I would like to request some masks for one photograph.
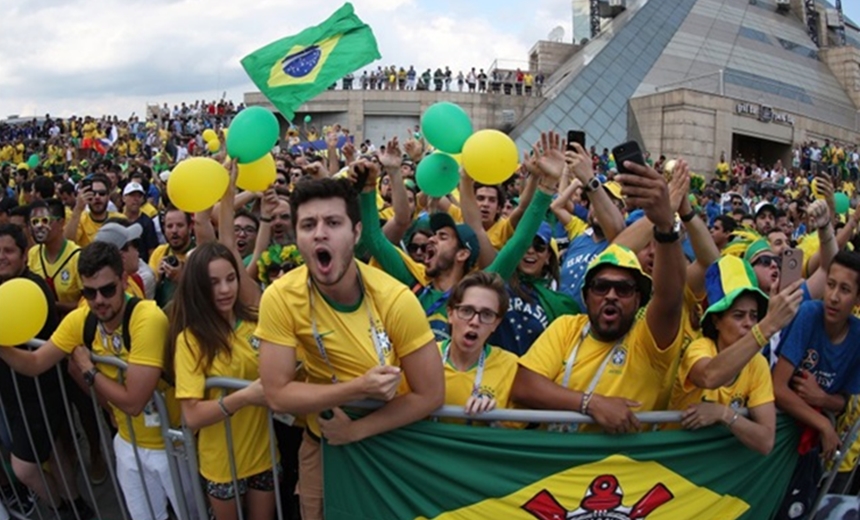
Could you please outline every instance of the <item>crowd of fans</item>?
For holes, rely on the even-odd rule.
[[[235,189],[235,164],[227,194],[214,208],[190,215],[172,205],[167,194],[171,168],[187,156],[205,155],[196,121],[219,129],[232,112],[197,103],[164,111],[151,120],[75,119],[0,129],[0,283],[22,276],[39,282],[53,305],[40,349],[0,348],[0,384],[38,385],[49,401],[62,384],[77,392],[92,386],[116,419],[115,464],[133,518],[145,517],[151,505],[160,519],[176,499],[165,475],[164,444],[147,405],[154,390],[175,387],[176,411],[198,434],[200,475],[215,519],[234,518],[233,496],[243,495],[249,518],[272,518],[277,484],[293,517],[322,518],[321,436],[333,445],[354,442],[422,419],[442,404],[462,406],[468,415],[517,406],[582,412],[596,423],[579,429],[617,434],[644,431],[634,412],[681,409],[684,429],[723,424],[747,448],[766,454],[773,448],[777,406],[818,435],[801,458],[802,468],[818,468],[840,448],[840,434],[858,417],[848,414],[835,426],[822,411],[841,415],[860,395],[860,351],[852,347],[860,333],[860,261],[856,206],[857,152],[829,142],[798,147],[791,166],[723,156],[708,177],[692,173],[684,159],[617,164],[609,151],[566,146],[554,132],[545,133],[511,180],[499,185],[480,185],[464,174],[456,192],[441,198],[426,197],[415,180],[416,167],[431,149],[416,133],[386,143],[338,144],[349,132],[338,125],[322,130],[327,150],[291,153],[286,146],[275,149],[276,182],[262,194]],[[10,413],[12,465],[20,481],[61,514],[90,509],[73,488],[69,494],[38,478],[38,463],[71,467],[66,453],[51,454],[50,439],[69,434],[57,425],[23,413]],[[286,476],[280,484],[273,477],[265,408],[297,419],[275,431]],[[246,389],[222,396],[205,389],[205,378],[216,375],[253,381]],[[352,420],[339,407],[362,398],[387,402],[380,410]],[[114,370],[89,360],[92,352],[118,356],[130,365],[124,384]],[[233,487],[224,435],[224,419],[231,416],[239,487]],[[148,452],[142,471],[155,488],[142,493],[130,435]],[[792,482],[784,507],[809,499],[815,489]],[[787,250],[801,258],[798,279],[785,284]],[[24,422],[36,428],[35,450],[21,442]],[[389,88],[417,88],[418,75],[399,78]],[[60,362],[70,383],[45,372]],[[470,89],[493,88],[472,71]],[[19,406],[0,393],[7,414]],[[549,429],[575,431],[576,425],[554,424]],[[115,134],[101,151],[93,143]],[[846,481],[854,456],[840,469]],[[90,460],[92,475],[104,461]],[[88,338],[87,320],[98,323]]]
[[[357,75],[350,73],[341,80],[341,87],[345,90],[402,90],[453,91],[475,93],[491,93],[512,95],[541,96],[546,76],[540,71],[523,70],[519,67],[514,70],[493,69],[488,73],[481,69],[472,68],[464,73],[461,69],[456,74],[448,67],[438,68],[434,71],[430,68],[420,73],[411,64],[408,68],[392,66],[378,66],[376,70],[365,70]]]

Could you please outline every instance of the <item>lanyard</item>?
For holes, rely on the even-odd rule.
[[[451,291],[450,289],[445,292],[432,304],[425,311],[426,317],[430,317],[440,308],[445,305],[450,295]],[[431,288],[428,284],[423,290],[420,296],[421,297],[427,294],[431,291]]]
[[[471,395],[477,397],[479,393],[484,371],[486,359],[486,349],[484,346],[481,351],[478,361],[476,374]],[[443,345],[443,350],[442,359],[443,367],[449,360],[451,340],[447,340]]]
[[[323,337],[319,333],[315,316],[315,303],[314,290],[316,286],[313,283],[310,273],[308,273],[308,286],[311,324],[312,333],[316,346],[321,357],[332,373],[331,380],[333,384],[338,383],[338,379],[324,344]],[[386,366],[385,353],[379,339],[379,332],[375,325],[370,307],[369,298],[364,289],[363,281],[358,266],[356,266],[359,286],[363,298],[369,321],[371,333],[371,339],[375,348],[380,366]]]

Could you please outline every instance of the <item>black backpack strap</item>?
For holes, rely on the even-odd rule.
[[[92,350],[92,345],[94,340],[98,322],[97,317],[90,310],[86,316],[84,325],[83,336],[83,344],[87,349]]]
[[[124,312],[122,328],[123,327],[122,335],[123,337],[123,343],[126,349],[131,352],[132,345],[130,331],[130,322],[134,309],[141,300],[136,297],[131,297],[126,303]]]

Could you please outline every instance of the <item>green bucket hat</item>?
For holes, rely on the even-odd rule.
[[[709,316],[724,312],[730,308],[738,297],[746,293],[753,295],[757,301],[759,317],[763,317],[767,310],[769,297],[759,288],[754,270],[748,261],[734,256],[723,256],[709,267],[705,276],[705,288],[709,305],[702,316],[703,332],[706,337],[715,338],[717,332]]]
[[[751,264],[756,255],[764,251],[770,251],[771,247],[769,241],[765,238],[759,238],[751,243],[747,248],[743,256],[743,260]]]
[[[586,297],[586,292],[594,275],[603,267],[612,266],[632,271],[640,293],[640,307],[644,307],[650,299],[652,287],[652,281],[651,277],[644,273],[635,253],[627,248],[616,244],[612,244],[591,261],[586,271],[584,284],[582,286],[582,300],[585,301]]]

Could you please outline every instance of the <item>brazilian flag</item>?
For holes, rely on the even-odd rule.
[[[259,49],[241,60],[242,65],[254,83],[287,120],[292,120],[295,111],[300,105],[326,89],[343,76],[381,58],[372,30],[355,15],[352,4],[346,3],[320,25],[308,28],[296,35],[286,37]]]
[[[583,433],[561,433],[532,430],[506,430],[424,422],[344,446],[323,445],[325,514],[328,520],[428,519],[441,520],[491,519],[496,520],[622,520],[737,519],[766,520],[773,517],[781,501],[797,459],[798,431],[791,417],[778,416],[775,447],[767,457],[746,448],[723,426],[696,431],[663,431],[617,436]]]

